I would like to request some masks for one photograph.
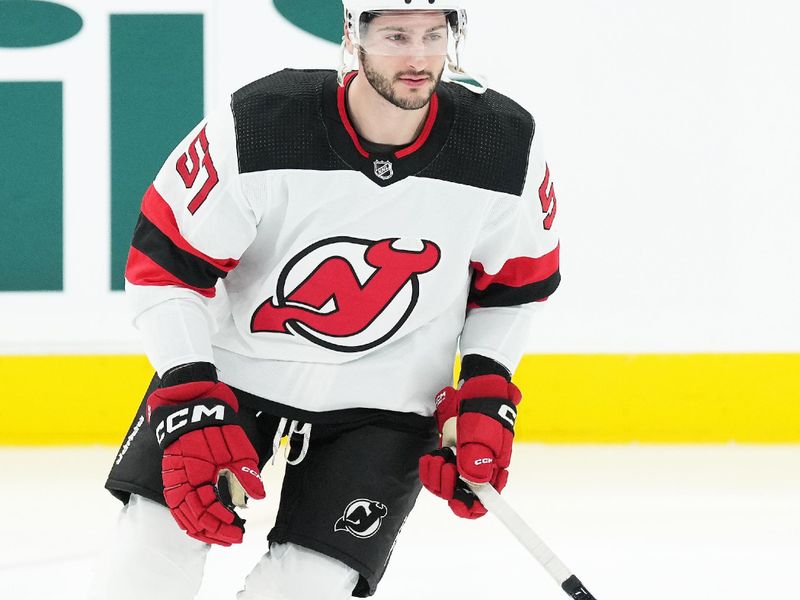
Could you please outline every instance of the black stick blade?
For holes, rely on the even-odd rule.
[[[596,600],[596,598],[587,590],[579,579],[575,575],[571,575],[568,579],[563,582],[561,587],[569,596],[575,600]]]

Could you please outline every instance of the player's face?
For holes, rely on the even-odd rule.
[[[417,110],[427,105],[443,74],[447,51],[448,29],[446,18],[442,12],[427,11],[412,13],[397,13],[376,16],[362,33],[362,46],[359,53],[363,73],[371,85],[381,96],[394,105],[405,110]]]

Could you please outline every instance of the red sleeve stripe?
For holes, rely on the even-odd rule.
[[[131,246],[126,267],[126,278],[131,284],[146,286],[175,286],[194,291],[209,299],[215,297],[216,291],[215,287],[207,288],[201,288],[190,286],[152,260],[146,255]]]
[[[559,268],[560,243],[555,249],[539,258],[520,257],[507,260],[498,273],[492,275],[486,273],[481,263],[477,262],[469,263],[475,272],[472,288],[479,291],[486,290],[491,284],[499,284],[511,287],[520,287],[545,280],[552,276]]]
[[[193,247],[181,234],[171,207],[158,192],[152,184],[144,195],[141,211],[143,215],[177,247],[212,265],[225,273],[229,272],[237,266],[239,261],[231,258],[225,259],[216,259],[205,254]]]

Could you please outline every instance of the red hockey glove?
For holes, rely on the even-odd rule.
[[[190,536],[203,542],[228,546],[243,541],[244,521],[234,512],[233,508],[245,506],[247,496],[257,499],[266,497],[259,471],[257,454],[242,427],[234,422],[239,403],[231,389],[223,383],[214,381],[193,381],[158,389],[149,396],[147,402],[148,420],[163,451],[162,474],[165,501],[178,524]]]
[[[519,389],[500,375],[480,375],[466,380],[458,391],[449,386],[437,395],[437,407],[435,415],[442,438],[439,450],[423,456],[420,460],[420,478],[424,486],[434,494],[447,500],[454,513],[461,517],[475,519],[487,513],[485,508],[458,476],[473,483],[490,483],[499,493],[507,483],[517,409],[521,396]],[[455,440],[452,432],[455,420]]]

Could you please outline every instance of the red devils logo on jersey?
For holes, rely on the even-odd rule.
[[[251,331],[299,335],[323,347],[344,352],[358,352],[378,346],[393,336],[413,312],[419,297],[419,276],[435,268],[441,257],[440,248],[432,241],[422,240],[420,250],[401,249],[397,238],[375,241],[344,237],[337,237],[320,241],[306,248],[288,262],[279,278],[275,294],[258,307],[251,320]]]

